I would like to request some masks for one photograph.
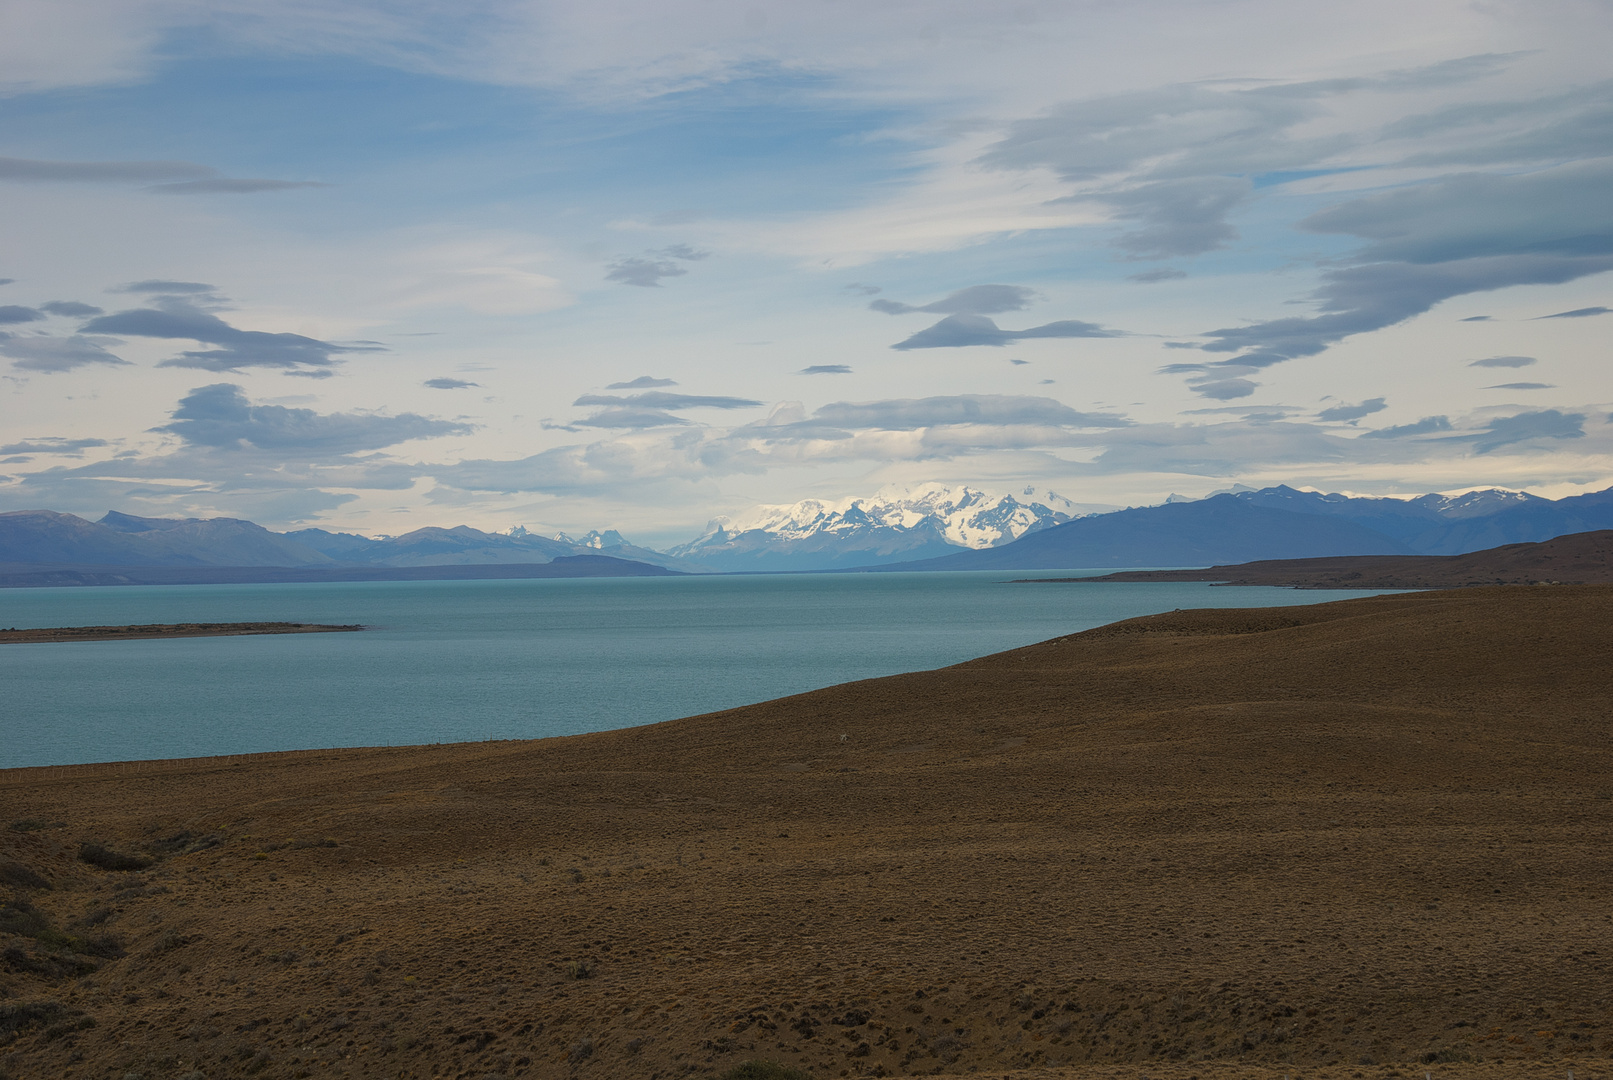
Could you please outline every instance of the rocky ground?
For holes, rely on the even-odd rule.
[[[1287,609],[1178,612],[1119,624],[937,671],[857,683],[737,710],[626,731],[539,741],[0,771],[0,1073],[15,1080],[66,1077],[708,1077],[761,1057],[828,1077],[935,1075],[1152,1078],[1608,1077],[1613,1051],[1613,746],[1613,586],[1446,590]]]

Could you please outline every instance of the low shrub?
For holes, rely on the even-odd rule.
[[[753,1060],[743,1062],[722,1074],[719,1080],[813,1080],[812,1076],[807,1072],[775,1062],[762,1060]]]
[[[68,1010],[56,1001],[35,1001],[0,1005],[0,1045],[5,1045],[22,1033],[32,1028],[56,1023],[68,1014]]]
[[[123,853],[108,848],[101,843],[86,841],[81,846],[79,857],[81,861],[104,870],[125,872],[148,869],[155,861],[147,856]]]
[[[0,884],[8,885],[14,888],[38,891],[49,890],[53,887],[47,879],[25,866],[11,862],[0,862]]]
[[[25,937],[36,938],[50,930],[48,919],[27,901],[19,898],[0,902],[0,931]]]

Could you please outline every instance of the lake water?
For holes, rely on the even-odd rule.
[[[730,576],[633,579],[346,583],[0,590],[0,627],[28,627],[193,622],[282,621],[364,624],[374,629],[356,633],[14,645],[0,646],[0,767],[215,755],[293,749],[542,737],[632,726],[741,705],[857,679],[937,667],[1138,615],[1191,607],[1251,607],[1316,603],[1372,593],[1214,587],[1197,583],[1010,585],[1015,572]]]

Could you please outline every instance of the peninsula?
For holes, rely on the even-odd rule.
[[[97,641],[138,639],[348,632],[364,630],[365,626],[359,624],[339,625],[284,622],[241,622],[237,623],[197,623],[67,627],[18,628],[0,629],[0,644]]]

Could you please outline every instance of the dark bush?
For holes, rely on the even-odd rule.
[[[775,1062],[759,1060],[750,1060],[742,1063],[722,1074],[719,1080],[813,1080],[810,1073]]]
[[[10,1004],[0,1004],[0,1046],[10,1042],[19,1034],[31,1028],[57,1022],[67,1014],[65,1007],[55,1001],[38,1001]]]
[[[35,890],[48,890],[52,888],[51,883],[45,878],[27,867],[11,862],[0,862],[0,883],[20,889]]]
[[[150,842],[147,846],[152,850],[160,854],[171,854],[185,850],[195,838],[194,834],[188,831],[182,831],[176,834]]]
[[[32,938],[36,938],[50,929],[48,919],[27,901],[19,898],[7,901],[0,901],[0,931]]]
[[[84,842],[81,846],[79,858],[85,863],[105,870],[125,872],[148,869],[155,861],[147,856],[129,854],[115,851],[97,842]]]
[[[120,938],[113,934],[100,934],[76,940],[76,951],[90,955],[107,959],[117,959],[126,955]]]

